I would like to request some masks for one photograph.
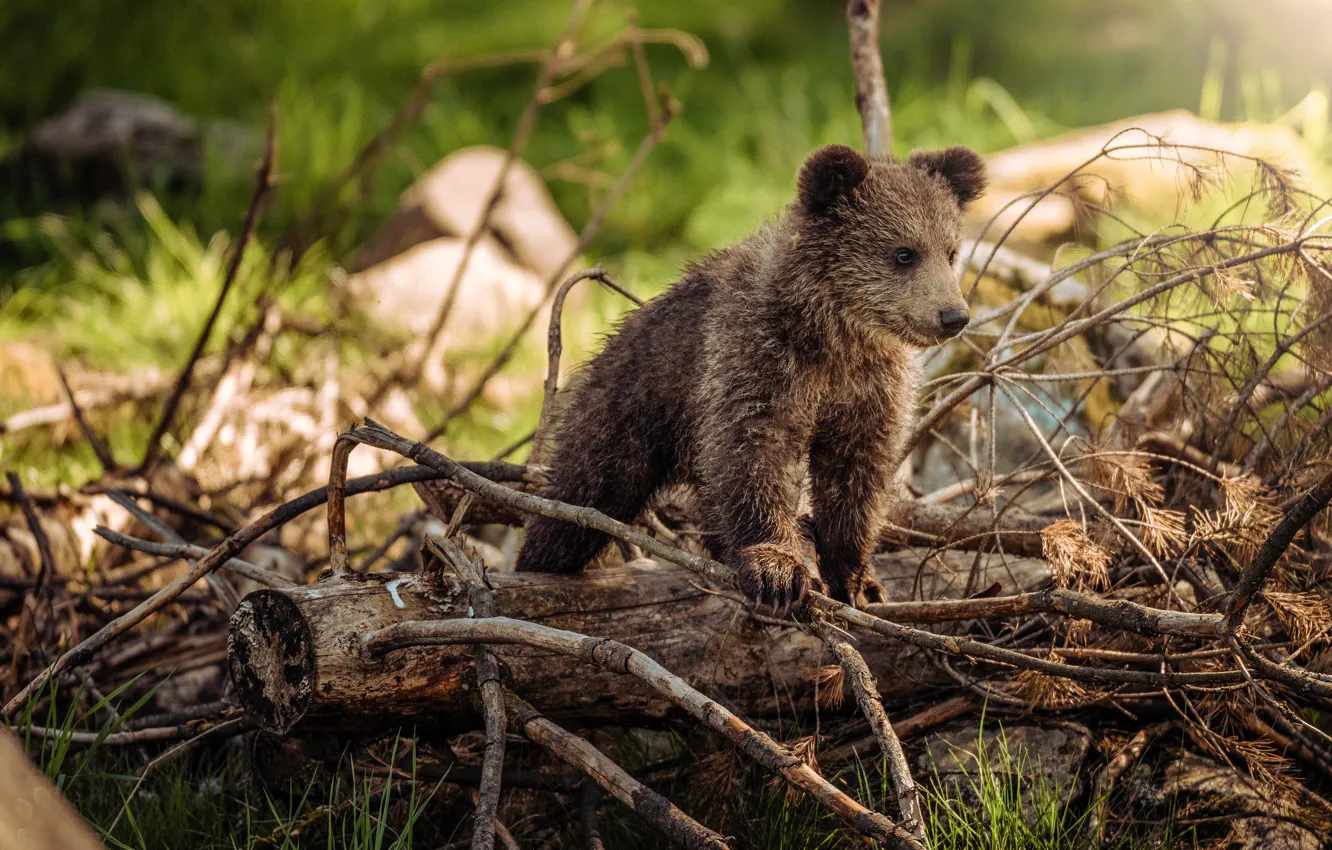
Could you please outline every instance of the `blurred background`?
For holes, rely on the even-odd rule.
[[[449,153],[472,145],[508,146],[541,62],[570,11],[560,2],[213,0],[205,3],[7,0],[0,13],[0,337],[10,344],[0,367],[16,367],[13,342],[24,341],[73,371],[168,369],[183,362],[215,297],[229,242],[239,232],[271,108],[277,117],[276,183],[263,215],[213,349],[239,334],[269,271],[282,268],[283,307],[331,322],[352,322],[330,298],[361,248],[390,220],[409,186]],[[894,0],[883,5],[883,56],[891,96],[895,150],[959,142],[990,153],[1086,126],[1179,107],[1211,119],[1286,125],[1320,165],[1329,153],[1327,87],[1332,80],[1332,4],[1315,0],[1187,0],[1120,2]],[[598,2],[576,33],[579,50],[611,40],[636,18],[653,78],[680,104],[680,112],[584,253],[643,297],[661,290],[689,258],[739,239],[788,200],[799,160],[817,143],[859,141],[843,4],[837,0],[752,0],[743,4],[681,0],[669,3]],[[576,233],[631,159],[650,123],[631,52],[623,49],[562,88],[541,109],[523,157],[547,185],[559,214]],[[81,98],[108,89],[154,99],[167,117],[146,134],[153,152],[133,192],[33,165],[32,140]],[[460,454],[493,453],[532,428],[545,351],[538,341],[513,362],[523,388],[482,404],[449,433]],[[36,484],[79,483],[95,473],[90,451],[73,444],[52,464],[49,451],[71,435],[43,432],[0,442],[0,454],[26,461]],[[390,123],[431,65],[442,71],[420,114],[379,158],[371,179],[336,187],[364,146]],[[566,365],[595,351],[596,335],[626,304],[600,291],[584,300],[571,323]],[[8,378],[0,395],[0,417],[60,398],[50,381]],[[130,412],[107,421],[112,446],[136,455],[147,438],[142,416]],[[343,336],[337,356],[343,366],[374,361],[393,348]],[[412,401],[427,433],[448,405],[428,393]],[[275,351],[294,371],[308,349],[283,338]]]

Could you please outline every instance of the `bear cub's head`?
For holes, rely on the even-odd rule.
[[[838,311],[846,311],[860,325],[864,320],[915,347],[927,347],[959,334],[969,322],[969,313],[954,270],[961,238],[963,209],[984,191],[985,165],[977,153],[963,146],[913,153],[905,162],[866,157],[843,145],[828,145],[813,152],[803,164],[798,179],[797,221],[799,246],[813,251],[820,265],[821,286]]]

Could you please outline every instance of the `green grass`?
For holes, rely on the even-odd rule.
[[[140,784],[139,776],[145,769],[144,752],[159,754],[172,745],[104,747],[107,736],[120,731],[156,693],[153,687],[130,703],[119,698],[134,685],[137,679],[94,702],[79,688],[68,705],[61,706],[51,693],[40,710],[34,698],[21,715],[15,729],[40,769],[75,805],[110,850],[298,850],[321,845],[339,850],[409,850],[417,845],[418,824],[441,785],[416,779],[417,752],[414,744],[404,753],[396,736],[385,752],[388,763],[403,764],[408,781],[387,783],[359,769],[352,759],[324,785],[291,786],[286,796],[277,796],[256,782],[245,766],[245,758],[234,748],[210,748],[167,761]],[[73,742],[73,731],[87,729],[92,724],[98,736],[91,744]],[[32,731],[35,724],[54,732],[43,737]],[[316,846],[308,840],[311,835],[323,836]]]
[[[104,747],[105,736],[117,732],[149,702],[155,688],[130,700],[135,681],[97,701],[86,698],[81,688],[67,704],[52,697],[35,698],[21,715],[16,730],[43,772],[67,795],[112,850],[294,850],[324,846],[331,850],[408,850],[465,838],[471,797],[441,793],[445,782],[418,779],[418,747],[412,739],[392,736],[371,747],[378,757],[348,749],[333,769],[326,767],[283,785],[261,783],[250,767],[249,744],[205,745],[160,765],[139,785],[146,761],[173,745]],[[945,780],[937,773],[915,776],[921,787],[928,833],[935,850],[1068,850],[1086,846],[1087,811],[1092,802],[1075,777],[1063,784],[1050,778],[1025,750],[1010,747],[1005,734],[987,735],[984,716],[976,732],[975,757],[963,756]],[[727,836],[734,850],[806,850],[860,846],[851,832],[833,814],[733,753],[712,753],[713,739],[655,733],[649,738],[617,733],[609,754],[631,772],[674,760],[687,767],[676,779],[648,781],[688,813]],[[568,804],[548,795],[521,792],[500,810],[513,828],[528,818],[553,818],[555,846],[572,846],[580,841],[577,821],[559,816]],[[880,764],[858,761],[830,777],[868,808],[892,815],[896,808],[888,777]],[[606,798],[600,812],[607,845],[652,849],[672,846],[621,805]],[[1110,832],[1114,850],[1166,850],[1193,845],[1193,832],[1176,827],[1172,808],[1158,824],[1138,824],[1126,833]],[[363,768],[372,761],[398,765],[404,781],[386,783]],[[92,745],[72,743],[72,731],[92,728],[99,736]],[[30,731],[33,724],[57,731],[43,739]]]

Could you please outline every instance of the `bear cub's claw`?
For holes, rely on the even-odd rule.
[[[770,604],[775,612],[789,613],[793,607],[800,607],[809,591],[826,592],[826,586],[823,581],[810,573],[796,554],[776,544],[757,544],[740,550],[738,554],[740,562],[738,577],[740,589],[759,604]]]
[[[847,576],[843,584],[832,582],[830,586],[829,595],[833,598],[857,608],[863,608],[867,605],[886,601],[886,593],[883,587],[871,574],[867,568],[863,567]]]

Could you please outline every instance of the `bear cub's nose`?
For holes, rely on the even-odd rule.
[[[953,337],[960,333],[968,324],[970,319],[967,311],[954,308],[941,310],[939,315],[940,325],[945,337]]]

